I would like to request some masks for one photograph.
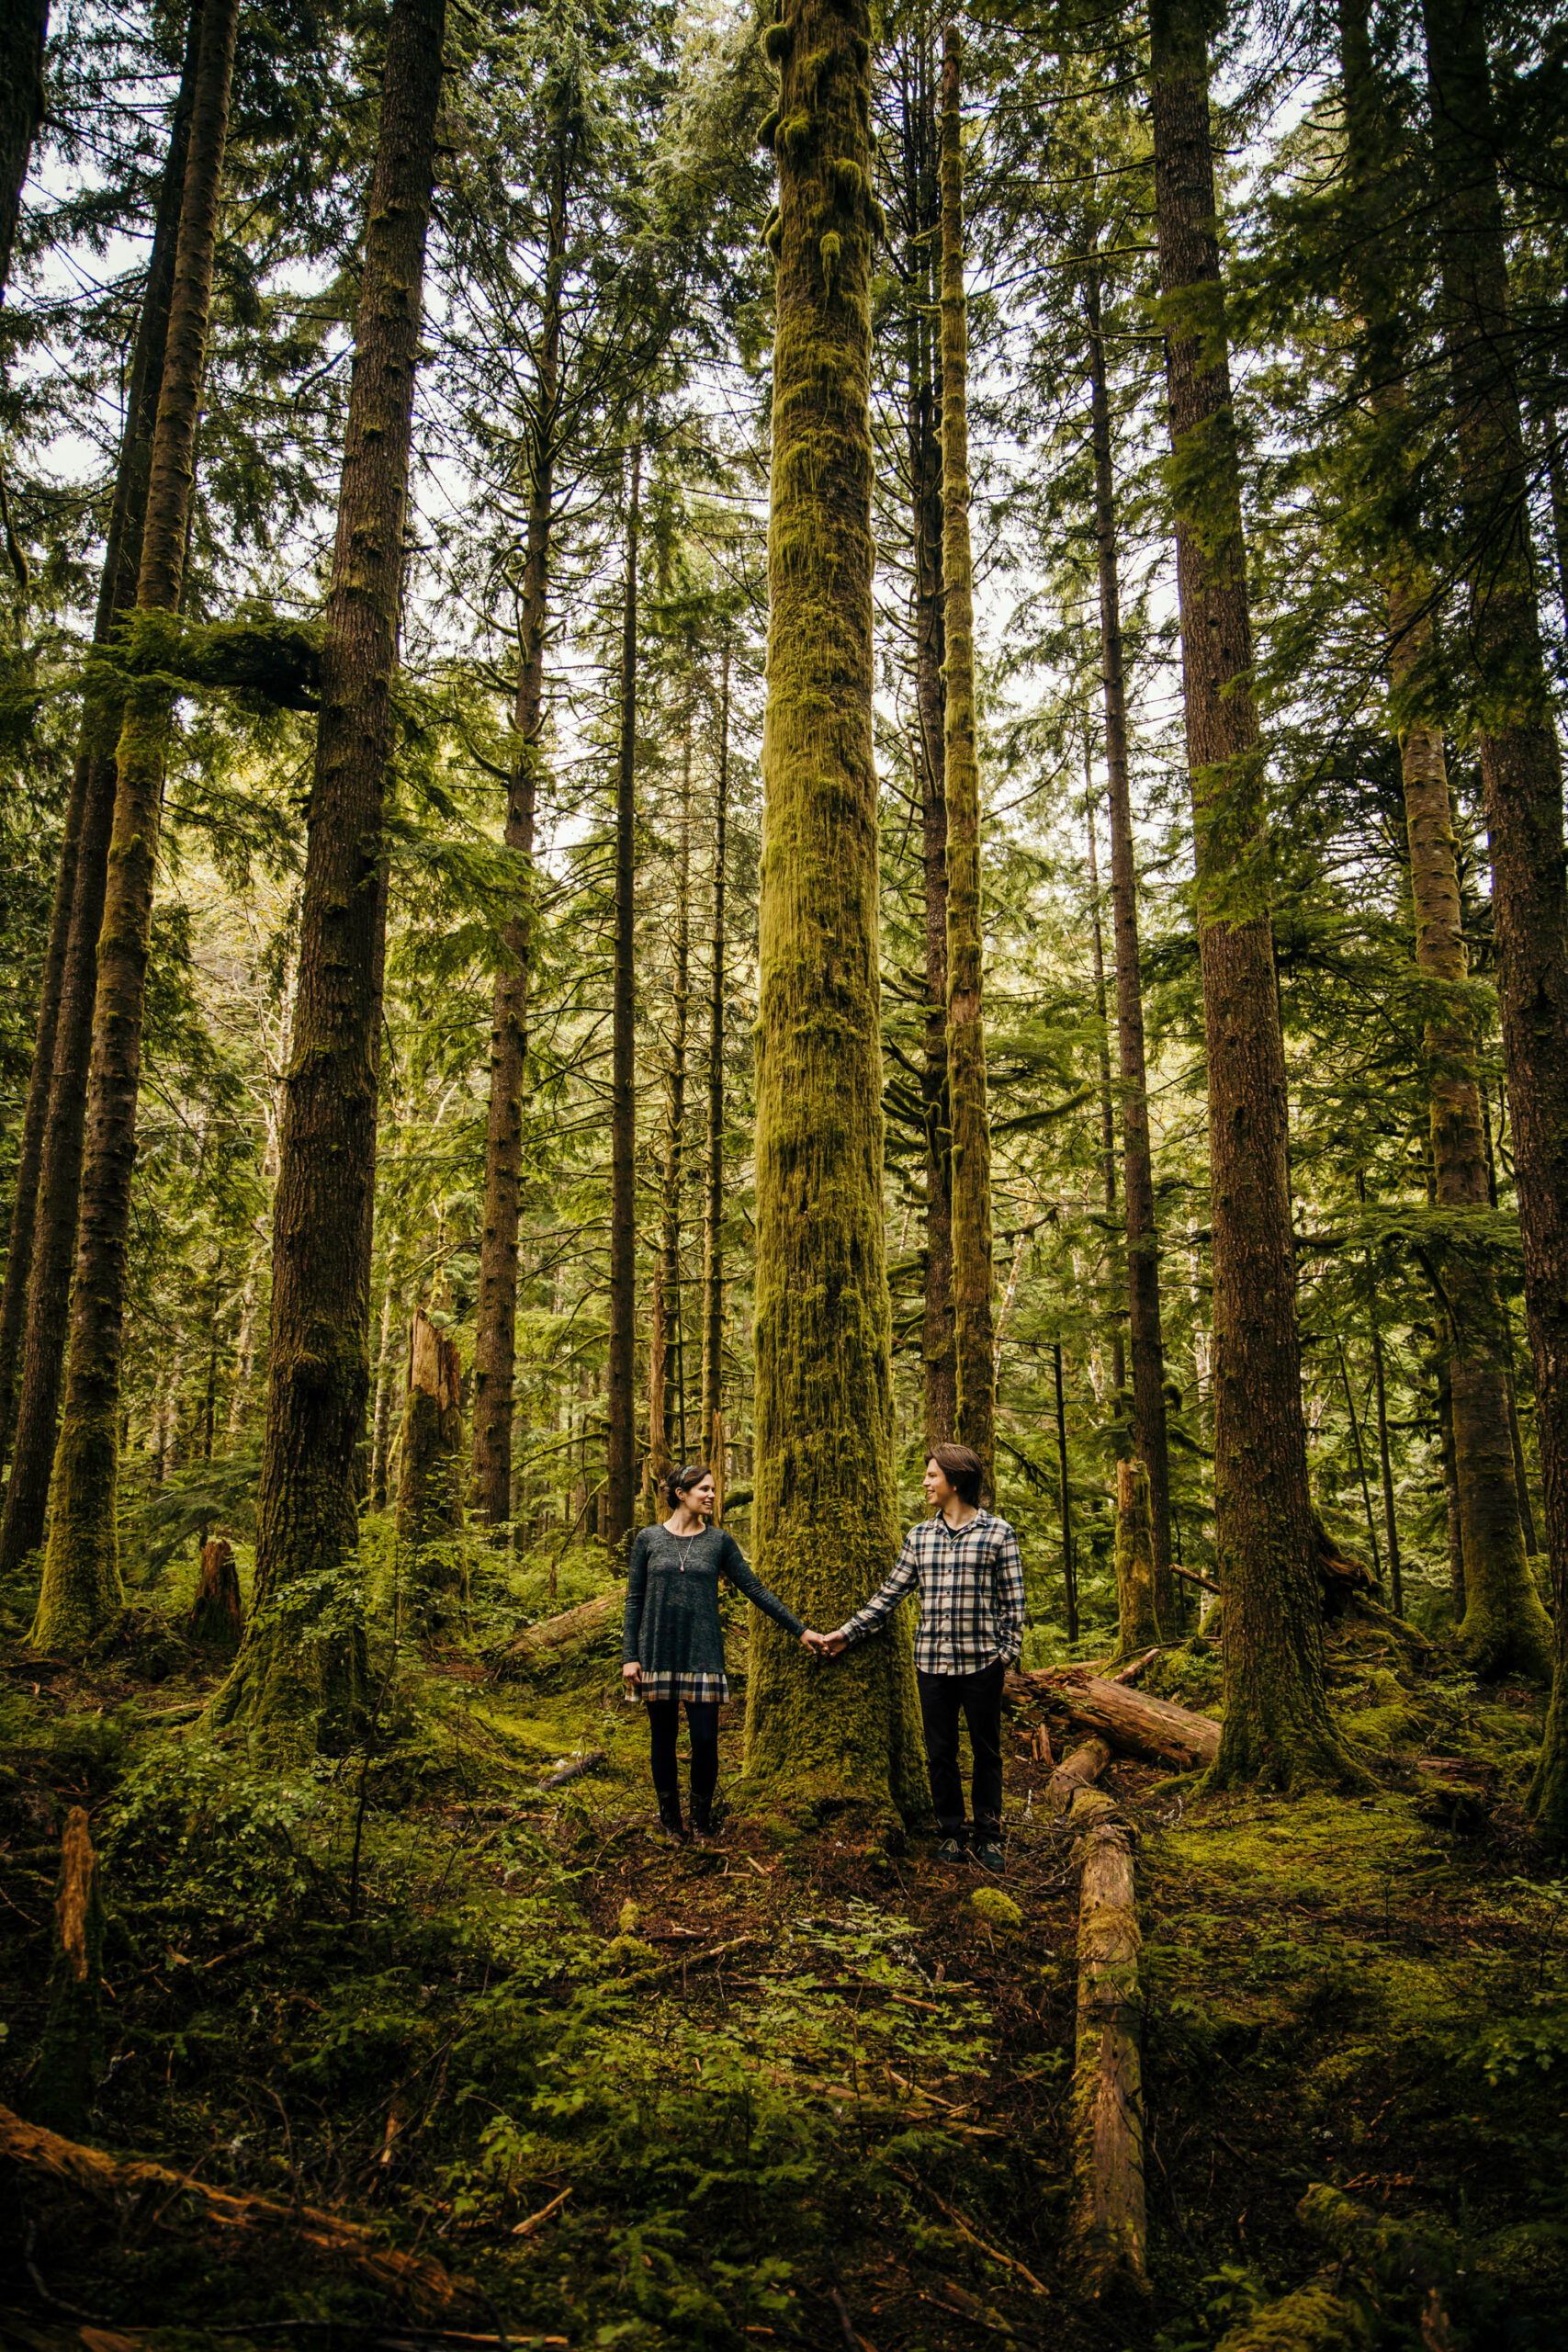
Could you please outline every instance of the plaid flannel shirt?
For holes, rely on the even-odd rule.
[[[954,1531],[940,1513],[908,1530],[897,1564],[883,1585],[840,1630],[850,1645],[879,1631],[891,1612],[911,1590],[919,1594],[919,1618],[915,1641],[915,1661],[919,1671],[969,1675],[1000,1659],[1015,1661],[1021,1650],[1025,1611],[1024,1583],[1018,1539],[1009,1522],[981,1509],[972,1520]]]

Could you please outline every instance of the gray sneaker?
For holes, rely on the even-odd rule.
[[[992,1838],[977,1841],[972,1849],[974,1861],[981,1868],[998,1874],[1005,1871],[1005,1856],[1000,1843]]]

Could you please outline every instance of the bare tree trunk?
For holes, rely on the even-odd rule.
[[[44,116],[46,93],[42,68],[49,12],[48,0],[10,0],[0,20],[0,295],[7,285],[20,208],[21,192],[27,175],[32,144]]]
[[[85,706],[41,985],[35,1053],[19,1147],[17,1191],[0,1316],[0,1469],[14,1447],[17,1463],[0,1535],[0,1565],[8,1570],[42,1541],[53,1457],[75,1244],[100,931],[116,788],[119,710],[89,696]],[[95,624],[95,645],[104,645],[135,603],[199,56],[200,16],[197,8],[190,20],[181,86],[174,112],[131,368]]]
[[[1070,1645],[1077,1643],[1079,1632],[1066,1442],[1062,1346],[1058,1340],[1053,1346],[1062,1568],[1066,1638]]]
[[[1116,975],[1118,1057],[1121,1089],[1128,1294],[1135,1449],[1148,1474],[1156,1610],[1168,1628],[1177,1623],[1176,1594],[1171,1570],[1169,1475],[1158,1237],[1155,1213],[1138,926],[1135,857],[1131,811],[1124,651],[1120,605],[1119,551],[1111,414],[1101,317],[1101,282],[1098,258],[1091,258],[1086,288],[1095,482],[1095,511]]]
[[[1224,1730],[1213,1778],[1288,1784],[1320,1772],[1339,1779],[1352,1770],[1328,1710],[1301,1395],[1295,1271],[1287,1186],[1287,1096],[1269,913],[1258,854],[1264,823],[1240,496],[1218,244],[1203,0],[1151,0],[1152,110],[1160,290],[1166,327],[1188,756],[1191,782],[1207,1054],[1215,1345],[1215,1527],[1225,1619]]]
[[[289,1066],[284,1097],[275,1218],[268,1415],[259,1497],[254,1610],[232,1672],[211,1704],[215,1723],[243,1721],[259,1753],[281,1757],[309,1754],[322,1737],[340,1736],[362,1683],[362,1640],[319,1625],[336,1617],[357,1544],[357,1469],[368,1394],[369,1292],[387,875],[384,841],[415,379],[445,30],[445,0],[395,0],[389,21],[378,135],[369,199],[333,571],[323,641],[321,695]],[[306,1593],[313,1596],[299,1613],[276,1604]]]
[[[964,279],[964,224],[961,103],[962,38],[955,23],[944,28],[941,157],[942,212],[942,436],[943,469],[943,605],[946,639],[944,770],[947,813],[948,934],[948,1085],[952,1135],[952,1195],[957,1439],[979,1454],[986,1492],[994,1496],[996,1385],[993,1302],[991,1174],[982,998],[984,943],[980,870],[980,812],[974,681],[973,571],[970,541],[967,412],[967,315]]]
[[[473,1377],[473,1487],[476,1508],[492,1527],[506,1521],[511,1510],[511,1457],[522,1155],[522,1124],[533,949],[533,856],[544,712],[544,653],[548,614],[548,572],[558,410],[562,290],[568,223],[566,133],[561,126],[552,158],[554,179],[547,232],[520,626],[520,662],[513,723],[516,740],[504,838],[520,861],[517,910],[505,926],[493,994],[484,1193]]]
[[[144,1006],[170,701],[166,687],[154,679],[140,683],[127,697],[118,752],[118,779],[97,970],[87,1136],[62,1420],[55,1453],[52,1513],[33,1640],[39,1647],[79,1646],[116,1615],[123,1599],[116,1528],[121,1347]],[[207,0],[137,592],[139,616],[175,615],[179,606],[192,495],[196,435],[206,351],[239,0]]]
[[[400,1445],[398,1529],[400,1555],[408,1588],[411,1616],[420,1634],[429,1637],[448,1631],[466,1616],[468,1595],[464,1556],[452,1541],[462,1526],[462,1469],[465,1448],[460,1396],[461,1374],[457,1345],[417,1307],[411,1326],[407,1386]]]
[[[715,796],[708,1039],[706,1161],[705,1169],[703,1406],[699,1452],[708,1458],[722,1497],[724,1479],[723,1385],[724,1307],[723,1214],[724,1210],[726,877],[731,645],[727,632],[721,654],[720,727]]]
[[[676,883],[677,896],[672,978],[670,1057],[666,1075],[666,1097],[660,1194],[660,1255],[659,1290],[663,1342],[660,1374],[662,1395],[657,1434],[666,1460],[673,1460],[678,1443],[683,1455],[685,1437],[681,1257],[687,1040],[690,989],[690,853],[692,717],[688,707],[684,745]]]
[[[608,1461],[602,1532],[611,1547],[620,1545],[633,1523],[635,1497],[636,1271],[635,922],[638,545],[642,450],[639,443],[632,450],[626,526],[626,560],[620,690],[620,723],[616,791],[613,1059],[611,1121],[610,1338],[608,1373]]]
[[[395,1365],[395,1337],[400,1295],[398,1283],[400,1235],[394,1231],[389,1240],[378,1353],[375,1398],[372,1425],[371,1509],[378,1512],[384,1510],[388,1502],[392,1381]]]
[[[1111,1083],[1107,994],[1105,977],[1090,738],[1085,724],[1085,805],[1090,888],[1092,966],[1097,1017],[1101,1130],[1101,1172],[1106,1217],[1107,1249],[1111,1269],[1111,1293],[1113,1303],[1111,1334],[1113,1384],[1120,1410],[1126,1373],[1122,1326],[1122,1306],[1120,1257],[1115,1228],[1117,1200],[1114,1114]]]

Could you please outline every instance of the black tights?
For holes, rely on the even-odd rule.
[[[716,1785],[718,1770],[718,1702],[686,1700],[685,1705],[691,1737],[691,1792],[694,1804],[710,1801]],[[680,1799],[676,1747],[681,1702],[680,1699],[650,1699],[645,1702],[651,1734],[651,1773],[656,1792],[661,1798]]]

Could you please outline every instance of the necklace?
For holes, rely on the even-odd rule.
[[[679,1552],[679,1566],[682,1573],[685,1573],[690,1545],[699,1536],[705,1532],[705,1526],[699,1522],[699,1526],[682,1536],[667,1527],[665,1531],[678,1546],[687,1547]]]

